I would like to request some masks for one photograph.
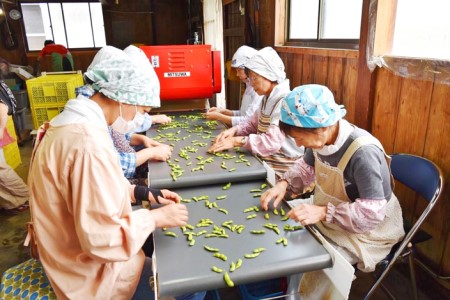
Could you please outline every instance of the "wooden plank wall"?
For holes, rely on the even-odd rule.
[[[330,51],[315,51],[296,49],[292,49],[281,47],[276,48],[285,65],[287,77],[290,81],[291,90],[299,85],[315,83],[328,86],[333,93],[337,103],[344,105],[347,110],[347,114],[346,118],[352,123],[355,118],[355,104],[353,100],[356,95],[356,82],[358,71],[357,60],[357,52],[353,51],[340,51],[336,52]]]
[[[432,235],[433,239],[419,246],[421,257],[426,261],[439,273],[449,275],[450,271],[450,261],[444,257],[450,257],[449,219],[450,205],[450,158],[449,154],[450,144],[450,109],[448,103],[450,92],[450,86],[432,81],[421,81],[397,76],[385,69],[379,69],[377,75],[376,82],[372,128],[372,132],[382,143],[388,153],[409,153],[425,157],[433,161],[442,168],[447,185],[439,202],[425,222],[422,229]],[[409,197],[413,197],[414,201],[408,205],[402,203],[405,218],[414,222],[424,208],[423,201],[398,184],[396,188],[396,193],[400,200]]]
[[[450,276],[450,254],[449,220],[450,216],[450,154],[450,108],[448,104],[450,93],[450,86],[433,81],[423,81],[399,77],[385,69],[377,69],[375,75],[372,117],[370,132],[381,141],[388,153],[403,152],[424,156],[438,164],[444,173],[444,179],[447,183],[440,201],[424,224],[422,228],[434,237],[419,247],[419,255],[434,271],[443,276]],[[356,91],[358,79],[358,56],[336,55],[332,50],[329,53],[311,49],[276,47],[286,66],[287,75],[291,82],[291,87],[309,83],[319,83],[329,86],[336,98],[337,102],[345,105],[348,112],[346,118],[351,122],[355,122]],[[274,46],[274,34],[275,22],[274,14],[276,1],[260,0],[258,10],[260,25],[259,35],[262,46]],[[415,221],[423,208],[416,198],[412,205],[402,204],[405,217]],[[416,197],[397,184],[395,192],[401,202],[408,197]],[[446,282],[440,282],[447,286]]]
[[[224,57],[225,61],[230,61],[236,50],[241,46],[246,44],[245,37],[245,17],[241,13],[242,6],[240,6],[240,1],[229,1],[223,4],[224,39]],[[241,100],[241,89],[242,87],[240,81],[229,80],[230,76],[227,73],[225,86],[226,88],[225,94],[228,109],[237,110],[239,109]],[[235,72],[232,68],[230,72]]]

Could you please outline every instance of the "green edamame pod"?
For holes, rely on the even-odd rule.
[[[217,273],[222,273],[223,271],[223,270],[215,266],[214,266],[210,269],[213,269],[211,270]]]
[[[177,234],[174,232],[166,231],[165,234],[166,236],[177,237]]]
[[[249,259],[258,257],[260,254],[260,252],[257,253],[247,254],[244,255],[244,257]]]
[[[262,248],[257,248],[253,250],[253,253],[260,253],[266,250],[266,248],[260,247]]]
[[[231,186],[231,182],[227,183],[225,186],[224,185],[222,189],[225,190],[229,189]]]
[[[241,267],[242,265],[242,261],[243,263],[242,259],[238,259],[236,263],[235,269],[237,269]]]
[[[207,233],[207,231],[206,230],[202,230],[198,232],[197,232],[196,236],[200,236]]]
[[[225,214],[228,214],[228,211],[226,209],[222,208],[220,208],[219,211]]]
[[[228,272],[225,272],[224,275],[224,280],[228,287],[234,287],[234,283],[233,282],[230,278]]]
[[[236,267],[235,263],[233,261],[230,266],[229,272],[230,271],[231,272],[235,271]]]
[[[219,249],[218,248],[214,248],[206,245],[204,245],[204,249],[210,252],[219,252]]]
[[[225,261],[227,260],[227,256],[226,255],[222,253],[217,253],[217,252],[213,254],[213,256],[222,260]]]

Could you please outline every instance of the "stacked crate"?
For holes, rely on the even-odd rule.
[[[16,168],[21,164],[21,158],[19,148],[17,142],[17,138],[15,130],[14,123],[11,116],[8,116],[7,125],[7,129],[8,133],[16,140],[12,143],[7,145],[3,148],[5,159],[8,165],[15,169]]]
[[[66,103],[69,99],[75,98],[75,88],[82,86],[84,83],[82,74],[79,70],[76,74],[57,74],[45,75],[35,78],[27,80],[26,83],[33,122],[34,129],[38,129],[40,125],[47,121],[49,121],[63,110]]]

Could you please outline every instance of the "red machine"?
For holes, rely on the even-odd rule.
[[[219,51],[212,51],[210,45],[167,45],[163,46],[142,46],[140,47],[148,57],[155,70],[160,82],[161,89],[160,96],[161,100],[183,100],[205,98],[210,98],[213,94],[221,91],[221,59]]]

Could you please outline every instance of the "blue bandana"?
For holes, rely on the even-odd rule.
[[[333,125],[346,115],[346,111],[344,107],[335,103],[332,92],[325,86],[314,84],[304,85],[295,88],[283,99],[281,109],[281,121],[292,126],[308,128],[318,128],[327,127]]]

